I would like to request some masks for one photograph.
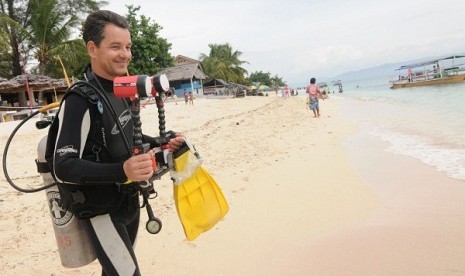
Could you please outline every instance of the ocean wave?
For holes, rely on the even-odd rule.
[[[439,146],[430,139],[424,137],[399,133],[391,130],[379,128],[376,128],[370,132],[370,134],[378,137],[384,141],[389,143],[390,145],[386,150],[391,153],[409,156],[417,159],[426,164],[434,167],[439,171],[444,173],[452,178],[460,180],[465,180],[465,149],[461,148],[446,147],[445,145]]]

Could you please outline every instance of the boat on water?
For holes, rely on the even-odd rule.
[[[397,78],[391,81],[391,89],[432,85],[458,83],[465,80],[465,67],[464,63],[458,64],[457,63],[464,60],[465,56],[461,55],[454,55],[443,58],[417,63],[404,65],[397,69]]]

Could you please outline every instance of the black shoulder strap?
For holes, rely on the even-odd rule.
[[[75,83],[67,90],[67,91],[65,95],[62,100],[62,101],[69,95],[73,93],[77,94],[84,98],[88,100],[89,103],[97,105],[98,110],[97,114],[103,114],[103,105],[101,100],[98,94],[98,89],[93,85],[88,82],[84,81],[79,81]]]
[[[97,116],[96,120],[97,124],[102,124],[103,105],[100,100],[96,88],[87,82],[83,81],[78,81],[71,86],[66,92],[61,102],[63,102],[66,98],[68,96],[72,94],[76,94],[86,99],[91,103],[96,105],[98,112],[93,112]],[[58,122],[57,124],[58,115],[61,111],[61,105],[49,129],[48,134],[45,157],[49,170],[53,174],[53,158],[58,129]],[[38,172],[47,172],[47,168],[43,166],[39,167],[38,164]]]

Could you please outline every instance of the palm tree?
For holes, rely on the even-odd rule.
[[[57,64],[57,55],[60,55],[63,60],[74,61],[78,60],[75,49],[83,48],[83,42],[80,40],[69,40],[72,31],[81,23],[78,16],[66,14],[58,9],[58,0],[31,0],[31,8],[36,12],[31,16],[30,27],[30,41],[35,50],[34,57],[39,61],[38,70],[39,74],[46,74],[47,63]]]
[[[11,55],[11,47],[8,43],[8,33],[2,28],[0,28],[0,77],[6,77],[4,78],[10,77],[11,69],[10,57]],[[6,18],[1,18],[0,20],[1,20]]]
[[[23,70],[21,65],[20,46],[24,39],[24,35],[27,33],[22,24],[23,20],[21,19],[26,17],[26,10],[27,10],[25,1],[1,0],[0,3],[0,24],[2,40],[1,50],[3,65],[6,66],[4,74],[5,77],[10,77],[22,74]]]
[[[243,53],[239,51],[233,51],[232,47],[227,43],[225,44],[209,44],[210,49],[210,53],[208,56],[202,53],[199,58],[201,61],[204,72],[208,75],[210,79],[218,78],[229,82],[244,83],[244,75],[248,74],[245,69],[240,66],[243,64],[248,63],[248,62],[240,60],[240,57]]]
[[[14,76],[22,74],[22,60],[28,60],[31,54],[40,62],[37,71],[41,74],[48,74],[55,77],[61,70],[57,59],[59,55],[67,67],[79,71],[87,61],[87,56],[83,42],[79,39],[70,39],[72,33],[76,31],[82,21],[78,18],[85,18],[86,14],[108,4],[106,1],[92,0],[69,1],[51,0],[0,0],[0,28],[6,36],[5,42],[10,46],[0,45],[2,60],[6,59],[5,63],[10,64],[9,76]]]

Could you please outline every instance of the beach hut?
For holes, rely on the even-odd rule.
[[[7,114],[9,119],[15,119],[15,116],[19,118],[22,113],[21,111],[54,102],[60,99],[67,89],[67,84],[65,79],[56,79],[41,75],[19,75],[9,80],[2,78],[0,81],[0,109],[2,122],[6,120]]]
[[[234,82],[229,82],[229,84],[234,93],[235,97],[244,97],[248,95],[252,95],[252,89],[251,89],[247,86],[242,84],[232,83]]]
[[[247,86],[240,84],[225,81],[221,79],[213,79],[204,83],[204,87],[205,95],[208,96],[232,97],[243,97],[250,93],[251,89]]]
[[[188,91],[192,91],[195,96],[200,96],[204,94],[203,83],[206,77],[201,66],[200,61],[180,55],[178,55],[173,62],[175,66],[171,67],[162,70],[157,74],[166,74],[170,83],[170,85],[178,97],[182,97],[185,88]]]
[[[227,89],[228,83],[225,81],[221,79],[212,79],[204,83],[204,93],[206,96],[210,96],[215,95],[215,96],[220,95],[225,95],[225,93]]]

